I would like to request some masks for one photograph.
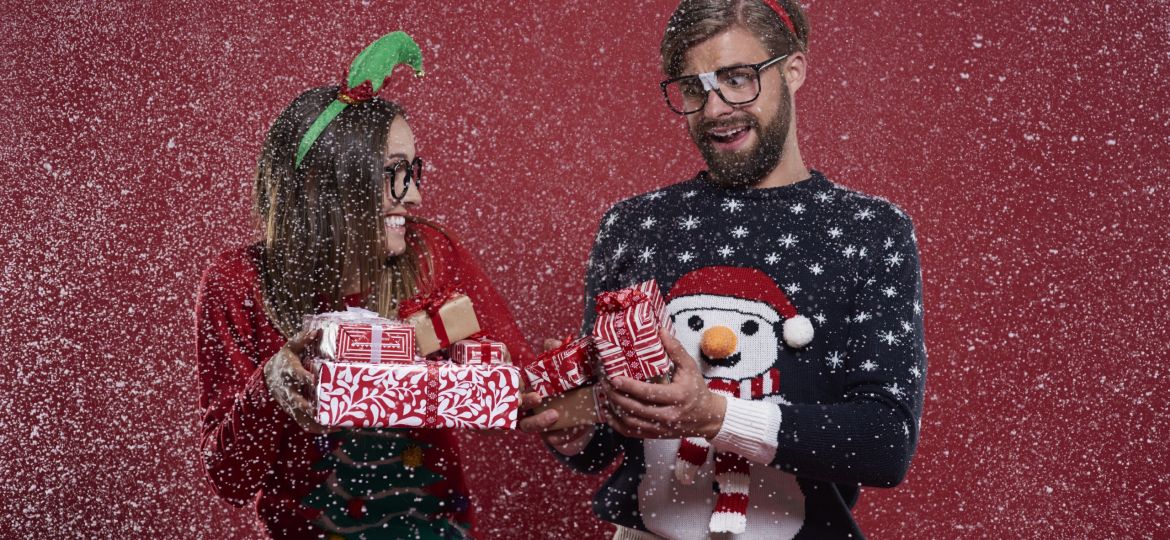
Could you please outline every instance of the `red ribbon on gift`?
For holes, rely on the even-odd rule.
[[[638,304],[649,300],[649,297],[642,291],[635,289],[625,289],[617,291],[608,291],[600,294],[596,297],[595,306],[596,313],[615,313],[623,311]]]
[[[595,309],[600,314],[618,314],[650,299],[643,291],[635,289],[623,289],[618,291],[609,291],[599,294],[596,299]],[[628,364],[635,364],[637,355],[625,317],[621,316],[614,317],[615,329],[618,339],[618,344]]]
[[[439,340],[440,346],[444,348],[450,345],[450,341],[439,313],[440,308],[448,301],[463,293],[452,287],[447,286],[436,290],[426,295],[419,295],[402,302],[399,309],[399,317],[405,319],[416,313],[425,310],[432,323],[436,336]]]
[[[425,385],[425,392],[427,404],[424,411],[424,427],[434,428],[439,427],[438,402],[438,391],[440,386],[439,379],[439,368],[441,364],[437,362],[429,362],[427,365],[427,371]]]

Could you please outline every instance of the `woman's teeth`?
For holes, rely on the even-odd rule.
[[[384,219],[384,225],[387,227],[404,227],[406,221],[404,216],[386,216]]]

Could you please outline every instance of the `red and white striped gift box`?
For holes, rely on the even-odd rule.
[[[667,355],[658,333],[659,327],[673,331],[670,321],[665,312],[665,305],[655,280],[649,280],[630,288],[602,293],[597,298],[595,308],[598,314],[592,333],[592,338],[607,377],[626,376],[640,380],[647,380],[670,371],[672,363]]]
[[[335,312],[309,316],[305,320],[305,328],[310,330],[321,329],[317,355],[326,360],[340,362],[387,363],[413,363],[415,359],[415,328],[402,322],[381,317],[376,313],[362,309],[352,308],[344,312]]]

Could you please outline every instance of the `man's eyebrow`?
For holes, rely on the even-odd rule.
[[[400,152],[396,152],[388,155],[385,157],[390,158],[397,158],[403,160],[407,160],[407,156],[404,153]]]

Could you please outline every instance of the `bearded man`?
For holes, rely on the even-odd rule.
[[[670,383],[654,384],[619,376],[602,383],[607,404],[604,423],[542,433],[562,462],[579,471],[601,472],[622,455],[621,464],[594,498],[594,513],[617,526],[616,539],[691,538],[862,538],[852,513],[862,486],[891,487],[903,481],[917,445],[926,373],[921,279],[912,220],[891,203],[841,186],[805,166],[798,147],[795,96],[808,77],[808,23],[796,0],[684,0],[670,18],[661,46],[666,105],[685,118],[691,136],[709,167],[692,178],[615,204],[603,217],[587,267],[584,334],[593,328],[595,295],[655,278],[661,285],[677,337],[662,335],[676,368]],[[523,420],[525,430],[539,432],[554,423],[559,412],[548,410]]]

